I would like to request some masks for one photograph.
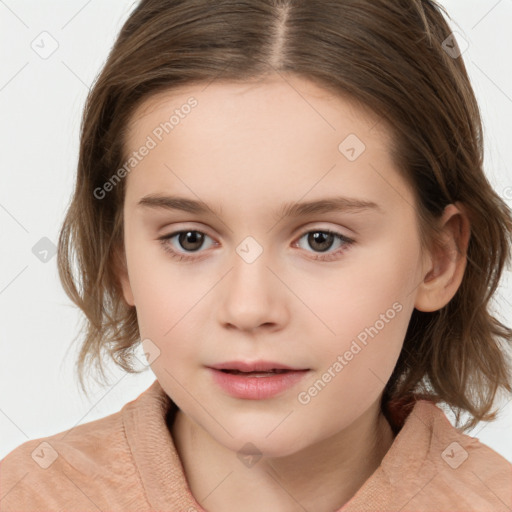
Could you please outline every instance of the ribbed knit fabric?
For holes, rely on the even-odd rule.
[[[191,494],[183,468],[168,428],[166,418],[171,421],[176,407],[156,381],[136,399],[126,404],[119,412],[48,437],[27,441],[9,453],[0,463],[0,512],[59,511],[140,512],[144,511],[201,512],[205,511]],[[475,511],[488,512],[512,510],[512,464],[496,452],[476,439],[458,432],[451,424],[441,409],[428,400],[418,400],[408,414],[393,443],[380,465],[347,504],[336,512],[383,511]],[[395,417],[404,417],[397,410]]]

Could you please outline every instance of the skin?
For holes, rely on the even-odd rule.
[[[150,339],[160,352],[150,366],[165,391],[180,408],[170,428],[193,496],[207,511],[314,510],[318,512],[338,509],[346,503],[376,469],[394,440],[390,426],[380,411],[379,400],[399,356],[412,310],[434,311],[446,305],[455,294],[464,273],[470,225],[461,205],[449,205],[440,220],[445,244],[443,250],[421,250],[413,194],[396,170],[388,151],[390,136],[383,123],[364,108],[301,78],[288,76],[248,84],[216,83],[173,90],[150,98],[135,111],[126,142],[127,153],[140,147],[152,131],[193,95],[199,104],[128,174],[124,207],[125,269],[118,272],[126,302],[137,309],[141,339]],[[263,400],[245,400],[229,396],[213,382],[205,366],[232,360],[254,361],[262,359],[311,370],[299,384],[275,397]],[[311,214],[301,218],[281,219],[276,213],[283,203],[316,200],[335,194],[376,202],[380,210]],[[299,402],[297,397],[322,376],[365,328],[371,326],[397,302],[402,308],[307,405]],[[219,216],[137,207],[140,198],[154,193],[187,197],[222,209]],[[182,230],[196,230],[206,234],[203,244],[180,245],[178,236],[166,242],[179,253],[191,256],[191,261],[178,261],[165,252],[158,238]],[[324,253],[306,234],[331,229],[355,241],[327,262],[313,259],[344,247],[335,237]],[[349,161],[337,147],[350,134],[356,134],[367,148],[355,161]],[[248,235],[255,239],[263,252],[250,264],[235,251]],[[236,454],[250,441],[263,456],[249,468]]]

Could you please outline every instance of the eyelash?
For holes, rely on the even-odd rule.
[[[314,229],[303,232],[298,238],[297,241],[301,239],[306,235],[313,233],[320,233],[332,235],[340,241],[344,243],[342,247],[326,256],[319,256],[311,258],[316,261],[332,261],[351,247],[356,241],[334,231],[327,229]],[[176,236],[186,232],[200,233],[209,236],[205,233],[198,230],[189,229],[185,230],[177,231],[159,238],[159,240],[165,252],[166,252],[174,259],[181,261],[190,261],[196,259],[201,259],[201,257],[184,255],[171,248],[168,242],[170,240]]]

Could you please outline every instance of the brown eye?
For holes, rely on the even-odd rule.
[[[174,258],[180,261],[195,259],[203,256],[204,251],[200,251],[204,244],[206,238],[212,238],[200,231],[194,230],[182,230],[164,236],[158,239],[162,245],[164,250]],[[196,252],[199,252],[198,256],[192,255]],[[211,245],[216,244],[212,241]]]
[[[308,230],[301,235],[296,243],[301,248],[301,240],[305,238],[307,245],[314,251],[304,248],[307,252],[313,253],[313,256],[308,256],[313,259],[320,261],[332,261],[340,258],[341,255],[353,245],[355,241],[337,232],[326,229]],[[338,241],[338,247],[333,250],[330,250],[336,241]],[[325,256],[321,254],[325,252]]]
[[[204,234],[198,231],[184,231],[179,233],[177,239],[180,247],[188,251],[195,251],[201,248],[204,241]]]
[[[329,232],[317,231],[313,231],[308,234],[307,239],[309,246],[321,252],[325,252],[327,250],[332,246],[334,239],[334,235]]]
[[[320,261],[331,261],[338,258],[356,242],[340,233],[326,229],[318,229],[304,232],[299,238],[299,242],[295,242],[295,246],[301,246],[300,240],[306,239],[308,245],[312,250],[304,249],[314,255],[308,257]],[[164,236],[158,239],[166,252],[179,261],[196,261],[208,255],[208,251],[201,251],[204,245],[205,238],[212,238],[206,234],[197,230],[182,230]],[[334,250],[330,250],[337,240],[340,246]],[[214,240],[211,246],[218,245]],[[194,256],[195,251],[199,254]],[[323,255],[320,253],[328,253]]]

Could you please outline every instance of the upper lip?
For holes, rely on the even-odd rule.
[[[289,370],[293,370],[298,371],[307,369],[301,368],[293,368],[289,366],[280,363],[268,361],[255,361],[251,362],[239,361],[230,361],[221,363],[210,366],[210,368],[221,370],[225,369],[230,370],[236,370],[246,372],[263,371],[267,371],[276,369]]]

